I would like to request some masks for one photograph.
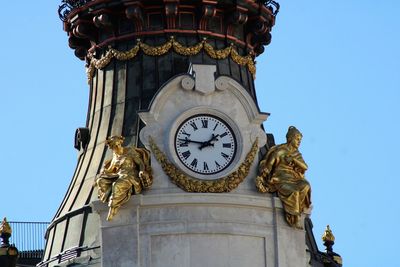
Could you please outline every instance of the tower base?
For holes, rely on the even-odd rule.
[[[112,221],[106,221],[108,209],[107,205],[98,201],[92,202],[93,211],[99,213],[101,228],[101,267],[198,267],[208,266],[217,267],[270,266],[289,267],[310,266],[306,252],[305,231],[292,228],[284,221],[282,204],[278,198],[269,195],[259,196],[236,194],[204,194],[172,193],[159,195],[154,194],[133,196],[131,200],[122,208]]]

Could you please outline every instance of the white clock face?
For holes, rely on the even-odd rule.
[[[220,172],[229,166],[234,159],[236,153],[237,145],[235,136],[231,128],[228,124],[221,119],[215,116],[204,114],[193,116],[184,121],[178,128],[175,135],[175,149],[178,157],[185,167],[189,168],[193,172],[205,175],[211,175]]]

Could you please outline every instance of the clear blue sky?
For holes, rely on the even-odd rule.
[[[397,230],[400,219],[399,195],[400,177],[398,172],[400,144],[398,137],[400,129],[400,0],[374,1],[316,0],[312,1],[280,0],[281,8],[274,28],[272,43],[258,60],[256,85],[261,111],[272,113],[264,125],[267,132],[273,133],[277,142],[282,144],[288,125],[296,125],[304,134],[301,150],[309,168],[306,176],[312,185],[314,234],[319,238],[329,223],[336,237],[335,251],[343,256],[345,266],[357,267],[400,266],[396,259],[399,234]],[[0,10],[1,33],[0,38],[0,135],[3,151],[0,155],[1,175],[1,193],[0,216],[5,216],[14,221],[50,221],[62,199],[75,169],[76,153],[73,147],[74,130],[85,124],[88,96],[84,65],[67,46],[67,37],[57,16],[58,1],[48,1],[47,5],[40,1],[5,1]],[[318,240],[321,251],[324,246]]]

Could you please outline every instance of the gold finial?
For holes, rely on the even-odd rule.
[[[12,230],[8,222],[7,221],[6,217],[5,216],[1,224],[0,225],[0,235],[3,234],[10,234],[11,236]]]
[[[335,238],[331,230],[329,225],[328,224],[322,237],[322,239],[325,243],[326,242],[328,241],[333,242],[335,241]]]

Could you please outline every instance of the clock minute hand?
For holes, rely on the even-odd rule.
[[[194,143],[203,144],[204,142],[197,141],[188,139],[189,138],[182,139],[178,138],[179,141],[184,141],[186,143],[190,142]]]

